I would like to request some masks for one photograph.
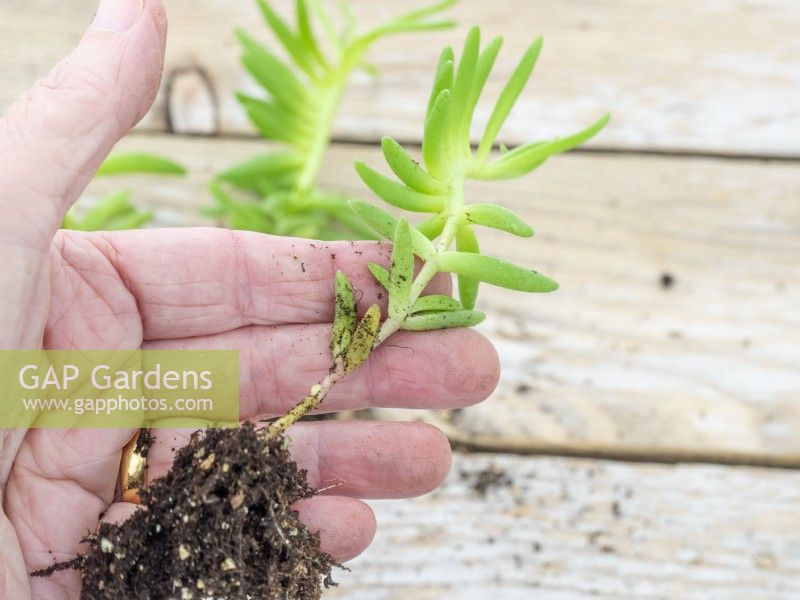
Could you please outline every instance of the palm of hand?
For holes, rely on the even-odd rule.
[[[387,248],[375,243],[329,245],[210,229],[193,229],[103,234],[59,233],[51,254],[51,306],[43,334],[46,348],[211,348],[240,350],[243,419],[280,414],[302,395],[307,385],[327,369],[327,339],[333,301],[330,282],[337,267],[351,272],[355,287],[363,291],[362,306],[376,301],[378,289],[362,265],[364,260],[388,261]],[[439,485],[449,466],[448,442],[433,428],[415,424],[326,423],[301,425],[291,432],[296,460],[309,471],[312,486],[331,487],[329,493],[306,502],[300,511],[308,524],[322,530],[325,549],[341,561],[361,552],[375,533],[372,513],[356,498],[413,496]],[[79,550],[78,540],[96,528],[99,517],[122,519],[135,507],[114,500],[121,447],[131,438],[131,430],[30,430],[22,441],[5,487],[5,513],[17,537],[19,554],[15,576],[26,586],[26,572],[74,557]],[[406,336],[393,347],[381,349],[370,362],[345,381],[328,397],[326,410],[375,406],[462,406],[482,399],[494,387],[496,372],[487,342],[473,331],[457,330]],[[71,570],[47,579],[30,580],[34,598],[77,597],[80,576]],[[173,450],[187,432],[157,429],[149,479],[167,470]],[[435,281],[436,292],[449,291],[448,280]],[[451,347],[471,348],[454,358],[447,349]],[[9,548],[13,540],[7,534],[2,547]]]

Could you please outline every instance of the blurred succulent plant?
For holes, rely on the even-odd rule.
[[[454,4],[456,0],[442,0],[428,7],[407,13],[360,34],[346,1],[338,2],[345,24],[339,31],[320,0],[296,0],[294,29],[281,17],[267,0],[257,0],[264,19],[288,58],[286,62],[241,30],[236,32],[243,50],[242,61],[246,69],[267,94],[266,99],[239,93],[236,97],[262,137],[280,144],[281,148],[256,156],[219,173],[210,186],[217,205],[210,211],[232,227],[270,233],[327,239],[373,237],[373,233],[352,214],[342,196],[316,187],[317,175],[331,136],[331,131],[344,89],[352,72],[359,67],[369,67],[364,61],[365,54],[376,41],[393,34],[443,29],[453,25],[453,21],[437,19],[437,15]],[[315,35],[314,22],[320,27],[324,38]]]
[[[522,219],[501,205],[465,203],[465,182],[470,179],[499,180],[524,176],[552,156],[570,149],[593,137],[609,122],[606,115],[585,130],[563,138],[529,143],[491,158],[491,151],[499,132],[529,78],[542,47],[541,37],[531,44],[498,99],[476,151],[470,147],[470,133],[474,111],[503,41],[498,36],[480,51],[480,30],[476,27],[469,31],[457,68],[453,50],[449,47],[441,54],[425,120],[422,150],[423,166],[392,138],[384,138],[382,148],[386,162],[399,180],[394,180],[358,161],[356,170],[367,186],[389,205],[408,211],[433,215],[416,228],[404,218],[398,219],[374,205],[357,200],[349,201],[352,210],[376,233],[393,241],[390,270],[374,262],[368,266],[375,279],[388,291],[388,318],[381,324],[379,307],[373,304],[358,322],[353,291],[344,273],[338,272],[335,281],[336,310],[331,339],[332,369],[291,412],[271,426],[276,434],[319,405],[335,382],[364,362],[373,349],[398,330],[424,330],[477,325],[485,316],[474,308],[480,281],[523,292],[551,292],[559,287],[554,280],[533,270],[480,253],[474,224],[498,229],[522,237],[533,236],[533,230]],[[432,278],[439,272],[455,273],[459,281],[459,300],[440,295],[421,295]],[[422,260],[421,270],[414,276],[414,254]]]
[[[153,215],[151,211],[139,211],[130,200],[130,192],[123,190],[114,192],[103,198],[79,216],[73,207],[66,215],[62,225],[63,229],[87,231],[136,229],[152,221]],[[182,176],[186,173],[183,167],[167,158],[152,154],[142,153],[113,153],[103,162],[96,172],[96,177],[136,174],[150,174],[166,176]]]

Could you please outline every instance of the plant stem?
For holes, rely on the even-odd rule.
[[[461,220],[461,208],[463,204],[464,180],[460,177],[456,177],[450,186],[450,193],[448,197],[448,217],[436,247],[436,253],[439,254],[447,250],[453,242]],[[407,309],[411,307],[420,296],[432,279],[438,272],[438,265],[435,259],[426,261],[413,282]],[[402,327],[402,322],[389,318],[384,322],[379,331],[373,346],[374,349]]]
[[[301,418],[319,406],[332,388],[346,374],[344,362],[338,358],[326,376],[311,388],[308,395],[284,416],[270,424],[266,434],[269,440],[282,433]],[[444,252],[451,246],[461,222],[464,190],[464,177],[459,176],[452,182],[448,206],[448,217],[436,247],[436,254]],[[422,268],[413,281],[406,313],[438,272],[438,265],[434,257],[424,263]],[[383,322],[375,338],[373,350],[385,341],[402,327],[405,317],[401,320],[390,318]]]
[[[317,115],[316,122],[312,129],[314,134],[306,150],[305,162],[296,182],[297,191],[303,194],[313,189],[326,151],[330,143],[335,118],[337,114],[340,102],[352,71],[361,63],[366,48],[355,50],[345,51],[338,66],[331,71],[328,76],[317,86],[319,102],[317,108]]]
[[[314,134],[307,148],[303,168],[298,177],[296,185],[297,191],[301,194],[308,192],[314,187],[323,158],[330,141],[333,123],[344,88],[346,76],[338,78],[336,72],[331,78],[330,88],[325,92],[321,94],[318,110],[318,115],[314,129]]]
[[[271,439],[282,433],[289,427],[301,418],[316,408],[324,399],[335,383],[345,375],[344,363],[340,360],[335,364],[333,369],[319,382],[310,388],[310,393],[301,402],[296,405],[284,416],[270,424],[266,431],[267,439]]]

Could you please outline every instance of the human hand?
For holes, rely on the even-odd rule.
[[[362,295],[361,306],[377,301],[378,290],[364,266],[367,260],[388,263],[388,248],[376,243],[330,244],[213,229],[179,229],[87,234],[57,230],[64,216],[110,149],[147,111],[157,90],[163,59],[165,17],[159,0],[104,0],[96,20],[72,55],[9,110],[0,123],[0,265],[0,348],[96,349],[175,348],[240,350],[242,419],[279,415],[295,403],[328,367],[328,339],[333,303],[331,284],[336,269],[343,269]],[[40,430],[0,430],[0,598],[73,598],[79,595],[80,575],[73,570],[30,580],[27,573],[75,556],[80,550],[79,539],[96,528],[101,514],[110,519],[124,518],[135,507],[114,500],[121,449],[134,433],[130,430]],[[298,507],[306,524],[320,531],[324,550],[340,561],[361,553],[373,537],[375,523],[371,511],[359,498],[407,497],[429,491],[441,482],[449,468],[449,445],[439,431],[422,424],[320,422],[299,425],[289,431],[295,460],[308,471],[312,486],[328,490]],[[486,339],[470,330],[448,330],[419,334],[398,334],[393,344],[378,348],[367,364],[338,385],[325,401],[325,411],[387,405],[420,408],[464,406],[482,400],[492,391],[498,376],[498,357]],[[183,432],[157,429],[147,478],[151,479],[169,468],[172,451]],[[436,292],[449,292],[450,281],[440,278],[431,283]]]

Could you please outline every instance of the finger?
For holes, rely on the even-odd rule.
[[[475,330],[459,328],[426,332],[398,332],[372,352],[366,363],[335,385],[322,404],[321,411],[351,410],[370,407],[445,408],[465,407],[486,399],[496,386],[500,371],[498,355],[490,342]],[[283,414],[306,395],[311,385],[320,380],[330,370],[331,360],[328,345],[330,325],[290,325],[273,327],[254,326],[212,336],[145,343],[144,349],[221,350],[238,350],[240,365],[240,418],[247,419]]]
[[[50,243],[66,212],[116,141],[140,119],[154,98],[162,70],[166,23],[161,0],[103,0],[96,18],[76,49],[12,106],[0,120],[0,211],[4,215],[0,233],[0,259],[5,267],[0,272],[0,286],[6,311],[0,311],[0,320],[5,326],[0,332],[0,348],[40,347],[48,308],[47,254]]]
[[[451,455],[448,439],[435,427],[420,423],[381,423],[361,421],[347,422],[330,422],[302,423],[293,427],[288,434],[291,441],[290,450],[292,457],[301,469],[306,469],[310,486],[322,494],[363,498],[408,498],[428,493],[439,486],[449,472]],[[148,454],[148,483],[164,475],[172,465],[175,451],[188,443],[193,430],[153,430],[154,442]]]
[[[334,305],[333,282],[336,270],[344,270],[354,287],[362,309],[372,303],[386,301],[385,291],[374,279],[366,266],[369,261],[389,265],[390,246],[373,242],[324,242],[270,236],[251,232],[193,228],[119,232],[88,235],[123,277],[137,301],[143,320],[145,339],[178,338],[213,334],[253,324],[318,323],[332,321]],[[439,275],[429,287],[428,293],[451,293],[449,275]]]
[[[312,531],[320,533],[321,549],[339,563],[348,561],[362,553],[374,539],[376,524],[374,513],[368,505],[356,499],[336,496],[319,496],[296,503],[296,508],[304,524]]]
[[[100,520],[111,524],[120,525],[138,511],[141,510],[147,510],[146,507],[127,502],[116,502],[111,504],[103,514]]]
[[[6,221],[16,225],[5,229],[7,235],[15,235],[19,243],[46,247],[61,222],[68,207],[82,191],[99,164],[113,146],[149,109],[157,90],[162,69],[166,27],[165,14],[160,0],[102,0],[95,19],[75,50],[12,106],[0,121],[0,204]]]
[[[423,423],[384,423],[360,421],[342,422],[300,423],[289,430],[292,458],[307,472],[310,485],[321,493],[349,497],[379,499],[416,497],[436,489],[444,480],[450,470],[451,454],[449,441],[437,428]]]

